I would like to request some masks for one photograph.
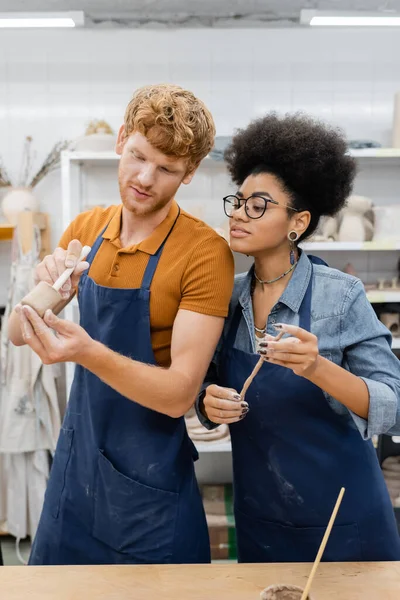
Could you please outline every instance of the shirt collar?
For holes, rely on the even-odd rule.
[[[305,252],[301,251],[297,265],[291,278],[279,301],[279,302],[284,304],[296,313],[298,313],[306,292],[311,277],[312,267],[311,263]]]
[[[287,287],[284,291],[278,302],[284,304],[294,312],[298,313],[306,292],[310,280],[312,267],[310,261],[307,256],[303,251],[299,251],[300,255],[297,265]],[[251,301],[251,287],[254,268],[254,264],[242,282],[242,288],[239,294],[239,301],[242,307],[246,307]]]
[[[139,250],[153,256],[157,251],[169,233],[178,215],[179,207],[174,199],[167,216],[153,232],[150,236],[138,244],[127,248],[130,252],[135,252]],[[122,208],[122,204],[121,204],[110,221],[102,237],[111,241],[118,245],[121,227]]]

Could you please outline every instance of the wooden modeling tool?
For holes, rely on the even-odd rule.
[[[311,600],[309,593],[315,574],[322,557],[343,498],[345,492],[345,488],[341,488],[340,492],[326,530],[315,560],[304,590],[299,587],[285,584],[273,585],[265,589],[261,594],[261,600]]]
[[[334,508],[324,536],[307,582],[300,600],[306,600],[314,578],[317,569],[322,557],[332,529],[339,509],[345,492],[345,488],[341,488],[339,495]]]
[[[64,301],[59,291],[74,271],[75,267],[72,267],[65,270],[52,286],[48,283],[44,281],[39,282],[34,289],[21,300],[21,305],[27,305],[34,309],[42,318],[47,309],[55,309],[56,306]],[[84,260],[90,252],[91,248],[90,246],[84,246],[78,259],[78,263]]]

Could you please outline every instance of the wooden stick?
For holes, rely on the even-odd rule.
[[[52,286],[58,292],[64,284],[68,279],[74,270],[76,265],[73,267],[69,268],[64,271]],[[85,259],[91,250],[91,246],[84,246],[81,251],[81,253],[78,259],[77,264]]]
[[[261,356],[259,360],[255,366],[253,370],[249,376],[246,380],[243,386],[242,390],[240,394],[241,400],[244,400],[244,397],[248,389],[261,367],[264,362],[264,358]],[[272,341],[278,341],[283,337],[284,333],[285,332],[279,332],[275,339]]]
[[[301,600],[306,600],[308,596],[312,583],[314,577],[327,543],[335,520],[344,494],[345,492],[345,488],[341,488],[340,492],[334,508],[324,536],[310,574],[305,588],[301,597]]]

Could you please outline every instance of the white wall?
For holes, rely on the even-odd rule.
[[[86,123],[93,118],[105,118],[116,130],[121,123],[125,107],[134,89],[144,84],[169,81],[188,87],[206,102],[215,117],[218,135],[231,134],[235,127],[243,126],[252,118],[273,109],[283,112],[301,109],[344,127],[350,138],[373,138],[386,146],[390,145],[394,93],[400,90],[400,37],[397,31],[280,29],[228,30],[202,30],[141,31],[137,30],[15,31],[0,31],[0,155],[13,175],[18,174],[24,137],[33,135],[38,161],[42,160],[54,142],[63,138],[73,138],[82,134]],[[201,213],[200,203],[211,200],[202,214],[217,225],[222,218],[220,199],[228,187],[228,180],[222,170],[212,175],[203,170],[180,196],[185,206]],[[59,174],[54,173],[36,189],[43,209],[51,213],[54,244],[61,233]],[[393,169],[378,178],[369,170],[358,181],[359,191],[392,202],[397,200]],[[91,201],[117,202],[118,198],[114,184],[107,198],[92,198]],[[5,282],[4,255],[7,251],[4,244],[0,254],[0,282]]]

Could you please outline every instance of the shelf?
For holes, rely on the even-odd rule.
[[[112,166],[118,163],[120,156],[112,151],[107,152],[81,151],[64,151],[62,156],[72,162],[88,166]],[[348,154],[357,159],[398,159],[400,162],[400,148],[368,148],[366,149],[350,149]],[[203,160],[200,167],[213,168],[226,168],[224,160],[216,160],[207,155]]]
[[[384,291],[374,290],[367,292],[367,296],[368,300],[372,303],[400,303],[400,291]]]
[[[348,154],[355,158],[374,158],[379,159],[392,158],[396,158],[400,159],[400,148],[367,148],[363,149],[350,149]]]
[[[73,152],[63,151],[63,157],[73,163],[81,164],[87,166],[114,166],[119,162],[120,156],[114,152]],[[213,160],[208,154],[203,160],[200,166],[204,166],[214,168],[225,168],[225,163],[222,161]]]
[[[352,242],[335,242],[306,242],[299,245],[306,251],[335,251],[339,252],[350,251],[400,251],[400,241],[388,241]]]
[[[392,338],[392,350],[400,350],[400,337],[396,337],[398,338]]]
[[[210,442],[200,443],[202,442],[195,443],[196,448],[199,454],[204,453],[212,453],[231,452],[231,441],[227,442],[222,442],[220,443],[216,442],[214,443]]]
[[[1,223],[0,226],[0,241],[7,241],[12,240],[13,235],[14,231],[14,226],[7,223]]]
[[[63,152],[62,156],[68,160],[73,163],[81,163],[87,166],[91,165],[91,166],[95,165],[100,166],[108,165],[110,166],[118,164],[120,156],[113,152],[70,152],[66,151],[68,152]]]

